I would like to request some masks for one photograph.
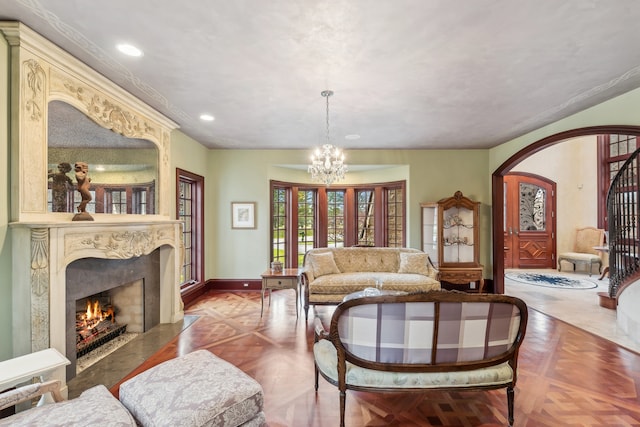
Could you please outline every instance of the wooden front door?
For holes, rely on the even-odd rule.
[[[540,176],[524,173],[512,173],[504,176],[504,254],[505,268],[555,268],[555,207],[556,203],[555,194],[555,183]]]

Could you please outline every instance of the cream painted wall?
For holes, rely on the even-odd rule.
[[[557,253],[571,251],[575,235],[575,228],[590,226],[597,226],[597,136],[588,136],[565,141],[543,150],[529,157],[512,169],[512,172],[527,172],[537,174],[556,182],[556,205]]]
[[[259,279],[260,275],[269,265],[269,180],[307,183],[311,181],[305,169],[309,153],[303,150],[213,150],[210,165],[215,175],[215,206],[207,215],[207,225],[215,230],[213,240],[207,240],[207,271],[213,271],[213,275],[207,278],[230,279]],[[461,190],[465,195],[481,202],[481,261],[489,267],[490,251],[490,191],[481,177],[487,176],[488,150],[353,150],[346,153],[349,165],[388,165],[388,167],[369,172],[349,172],[345,183],[382,182],[407,179],[407,247],[420,248],[420,203],[451,196],[457,190]],[[257,203],[256,214],[257,228],[250,230],[231,230],[231,205],[232,201]],[[292,170],[292,165],[299,167]]]

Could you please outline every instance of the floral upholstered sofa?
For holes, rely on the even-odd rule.
[[[389,291],[422,292],[440,289],[439,272],[433,265],[427,254],[419,250],[410,248],[365,247],[350,247],[346,248],[315,248],[308,251],[304,258],[302,276],[305,315],[307,319],[309,305],[336,305],[343,301],[345,296],[369,288],[381,288]]]

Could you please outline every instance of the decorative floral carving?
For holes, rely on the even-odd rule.
[[[42,105],[44,97],[43,89],[46,77],[44,70],[36,60],[32,59],[24,62],[24,65],[28,70],[26,74],[26,86],[31,92],[31,97],[26,100],[25,105],[25,109],[30,115],[29,117],[34,121],[39,121],[42,117]]]
[[[148,231],[126,231],[121,233],[108,233],[95,235],[91,238],[84,239],[82,242],[85,246],[94,248],[103,251],[108,258],[113,258],[126,259],[143,255],[150,253],[156,246],[155,234]]]
[[[31,234],[31,338],[32,351],[38,351],[49,347],[49,291],[50,287],[49,278],[49,229],[32,229]]]
[[[48,229],[33,229],[31,235],[31,285],[34,294],[40,296],[48,292],[49,284],[49,268],[48,237]]]
[[[76,86],[69,82],[65,82],[64,87],[80,101],[85,105],[87,114],[100,125],[115,132],[130,138],[143,138],[147,135],[154,135],[157,130],[148,123],[120,106],[110,101],[98,94],[93,94],[86,88],[80,86]]]

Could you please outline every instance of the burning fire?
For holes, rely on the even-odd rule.
[[[114,311],[112,307],[107,308],[105,312],[102,308],[98,300],[92,302],[91,300],[87,300],[87,308],[85,314],[81,318],[86,328],[90,329],[104,320],[109,319],[115,323],[115,315]]]
[[[126,330],[126,325],[120,325],[116,324],[114,308],[108,299],[103,299],[102,306],[99,299],[93,300],[87,299],[86,310],[82,309],[83,305],[79,306],[76,315],[76,355],[80,356],[125,332]]]

